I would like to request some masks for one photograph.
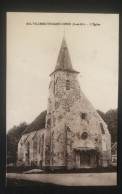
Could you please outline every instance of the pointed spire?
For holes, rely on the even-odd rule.
[[[68,71],[76,73],[80,73],[78,72],[73,69],[69,53],[65,38],[65,37],[64,35],[63,39],[59,53],[56,65],[54,72],[53,72],[49,75],[52,75],[55,71],[60,70]]]
[[[55,70],[60,69],[69,70],[73,70],[73,69],[70,57],[67,46],[66,41],[64,36],[62,43],[59,53],[56,66],[55,69]]]

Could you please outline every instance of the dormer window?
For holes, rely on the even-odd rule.
[[[66,80],[66,90],[70,90],[70,81],[68,80]]]

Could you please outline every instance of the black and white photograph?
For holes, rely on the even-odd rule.
[[[7,116],[6,123],[6,186],[41,186],[45,185],[70,186],[117,186],[117,150],[118,118],[118,90],[119,48],[119,14],[71,13],[7,12],[7,39],[6,43],[7,51],[6,55],[7,63],[6,69],[7,86],[6,91],[7,95],[6,116]]]

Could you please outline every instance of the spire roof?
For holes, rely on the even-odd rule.
[[[62,70],[69,71],[77,73],[80,73],[78,72],[73,69],[69,53],[65,38],[66,37],[64,37],[62,42],[58,57],[55,69],[53,73],[57,70]]]

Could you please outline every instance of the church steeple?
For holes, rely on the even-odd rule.
[[[62,44],[60,49],[58,57],[57,62],[55,69],[55,70],[58,69],[73,70],[73,69],[69,53],[65,38],[63,38]]]
[[[67,45],[65,38],[64,36],[61,46],[57,60],[55,69],[53,73],[58,70],[71,71],[69,72],[80,73],[78,72],[73,69],[69,53]]]

